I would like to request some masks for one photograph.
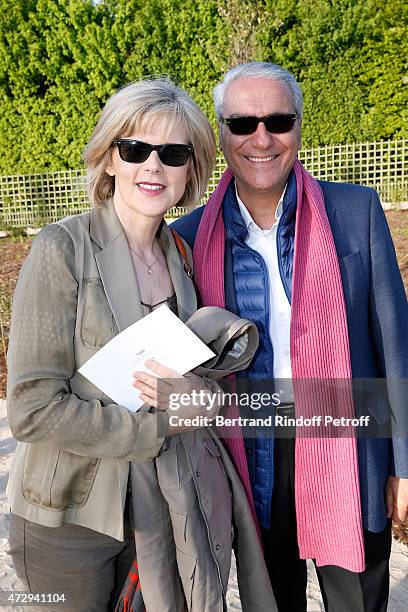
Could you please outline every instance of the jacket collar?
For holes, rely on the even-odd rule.
[[[90,236],[98,248],[95,249],[95,258],[104,289],[119,330],[123,330],[144,316],[144,312],[140,302],[140,295],[136,277],[126,237],[114,207],[112,199],[99,208],[92,208],[90,218]],[[170,231],[163,221],[158,231],[158,239],[165,255],[170,275],[177,298],[178,309],[180,319],[184,321],[188,319],[197,307],[195,291],[192,281],[185,272],[176,246]]]

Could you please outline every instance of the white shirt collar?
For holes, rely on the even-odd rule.
[[[251,215],[245,205],[241,199],[238,194],[236,183],[235,184],[235,189],[236,195],[240,210],[242,216],[245,224],[248,231],[255,231],[260,232],[264,234],[269,233],[271,229],[277,225],[281,216],[283,212],[283,201],[287,186],[286,184],[283,191],[278,203],[275,213],[275,217],[276,221],[270,229],[264,230],[259,227],[253,219]]]

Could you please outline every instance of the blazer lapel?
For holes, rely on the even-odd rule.
[[[159,241],[163,249],[165,255],[168,268],[175,292],[177,297],[178,315],[180,319],[184,322],[194,313],[197,308],[197,299],[195,289],[192,281],[185,271],[181,259],[181,257],[176,246],[170,230],[165,222],[163,222],[159,236]]]
[[[324,202],[326,211],[333,236],[336,236],[336,227],[338,223],[336,217],[337,209],[335,203],[329,195],[325,188],[326,183],[322,181],[318,181],[320,187],[323,193]]]
[[[143,308],[140,303],[140,297],[136,277],[125,234],[118,218],[112,201],[108,201],[103,208],[93,209],[91,215],[90,233],[93,240],[100,246],[101,250],[94,255],[108,301],[120,332],[144,316]]]

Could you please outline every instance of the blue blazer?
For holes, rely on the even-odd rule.
[[[370,404],[370,412],[380,426],[388,421],[392,437],[358,438],[358,452],[363,525],[371,531],[378,532],[386,527],[385,488],[389,474],[408,479],[408,394],[407,390],[408,370],[408,305],[392,241],[383,210],[376,192],[371,188],[349,184],[334,183],[319,181],[322,190],[339,260],[346,307],[353,379],[388,378],[389,383],[383,394],[379,393]],[[171,224],[192,247],[203,211],[201,207]],[[227,242],[225,256],[225,272],[226,304],[234,304],[232,271],[230,250]]]

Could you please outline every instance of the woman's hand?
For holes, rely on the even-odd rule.
[[[198,416],[206,416],[210,420],[216,416],[222,404],[222,390],[214,383],[216,391],[210,389],[206,381],[198,376],[190,373],[183,376],[177,372],[164,366],[153,359],[149,359],[144,365],[155,374],[138,371],[133,372],[134,381],[133,386],[140,391],[140,399],[147,404],[163,411],[171,410],[172,416],[176,416],[177,425],[169,425],[169,435],[199,428],[184,422]]]

